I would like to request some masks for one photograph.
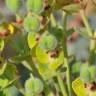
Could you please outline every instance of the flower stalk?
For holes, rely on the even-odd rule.
[[[67,13],[64,12],[64,19],[63,17],[64,21],[63,29],[62,38],[62,45],[64,57],[64,65],[65,65],[67,69],[66,74],[67,84],[68,92],[68,96],[74,96],[71,94],[73,94],[72,90],[71,77],[71,71],[70,66],[68,62],[68,58],[67,47],[67,37],[66,33],[67,29],[66,30],[67,26]]]

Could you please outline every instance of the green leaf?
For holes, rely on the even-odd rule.
[[[82,27],[78,28],[73,29],[76,30],[74,31],[80,34],[82,36],[86,38],[90,38],[90,35],[89,37],[87,30],[86,32],[86,28]]]
[[[8,6],[8,10],[9,9],[14,12],[20,11],[19,10],[21,7],[21,3],[22,5],[21,0],[5,0],[6,2],[5,1],[7,8]]]
[[[37,47],[36,50],[36,57],[38,61],[42,64],[48,64],[49,60],[48,54],[42,49],[39,47]]]
[[[17,76],[17,70],[16,66],[8,62],[6,68],[6,69],[3,74],[2,76],[7,78],[7,79],[11,80],[15,77]]]
[[[17,79],[14,79],[10,81],[6,78],[0,78],[0,90],[4,90],[11,87],[12,85]]]
[[[20,64],[21,62],[27,60],[25,59],[29,58],[30,54],[24,54],[20,55],[14,56],[9,59],[9,61],[16,64]]]
[[[33,32],[29,32],[28,35],[27,39],[29,48],[31,49],[37,44],[36,40],[35,35]]]
[[[11,45],[15,53],[14,56],[10,57],[9,60],[11,60],[13,62],[18,63],[16,64],[21,63],[21,61],[25,60],[29,57],[30,53],[30,51],[28,45],[27,38],[27,34],[25,35],[19,34],[17,35],[12,37],[11,40]]]
[[[11,40],[11,45],[14,50],[15,50],[16,54],[16,56],[20,56],[21,57],[22,56],[26,56],[24,55],[29,54],[29,50],[27,40],[27,35],[17,34],[17,35],[12,37]]]
[[[80,8],[80,4],[69,4],[71,5],[64,6],[63,9],[65,12],[71,13],[78,12],[79,11],[81,7]]]
[[[31,11],[37,13],[41,13],[43,10],[43,0],[27,0],[27,7],[28,11]]]
[[[26,31],[30,31],[37,32],[40,30],[40,23],[39,19],[33,16],[27,16],[26,18],[25,16],[24,23],[25,24],[23,24]]]
[[[27,81],[26,79],[25,86],[26,96],[35,96],[42,92],[43,90],[43,84],[41,80],[37,78],[34,78],[32,74],[31,75],[30,77]]]
[[[4,40],[0,39],[0,51],[3,51],[4,47]]]
[[[4,75],[3,74],[5,71],[7,66],[7,62],[4,62],[2,68],[0,68],[0,75]]]

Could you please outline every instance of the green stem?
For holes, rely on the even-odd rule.
[[[96,48],[96,33],[94,32],[93,38],[95,39],[91,39],[90,42],[90,50],[89,63],[90,65],[94,65],[95,63],[96,56],[95,52]]]
[[[68,63],[68,59],[67,46],[67,37],[66,33],[67,23],[67,15],[68,14],[64,13],[64,22],[63,31],[64,31],[62,35],[62,44],[64,57],[64,65],[65,65],[67,69],[66,74],[67,83],[68,91],[68,96],[72,96],[73,95],[72,91],[72,87],[71,84],[72,86],[71,81],[71,74],[70,65]]]
[[[84,23],[87,30],[89,36],[92,37],[92,30],[90,26],[86,17],[84,13],[84,10],[80,10],[80,14]]]
[[[65,86],[65,85],[61,77],[58,75],[57,77],[58,83],[59,85],[63,96],[67,96],[67,93],[65,89],[66,89]]]
[[[96,59],[95,55],[96,41],[96,39],[94,39],[95,37],[95,33],[96,35],[95,31],[93,35],[92,29],[91,29],[89,24],[87,20],[83,10],[82,11],[81,9],[80,14],[82,18],[86,28],[89,36],[90,36],[90,52],[89,61],[89,65],[95,64],[95,57]]]
[[[44,85],[44,96],[54,96],[54,95],[50,87],[46,82],[45,80]]]

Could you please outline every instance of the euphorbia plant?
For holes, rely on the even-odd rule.
[[[96,32],[91,28],[90,27],[88,22],[84,13],[84,6],[82,6],[83,1],[77,0],[25,0],[27,1],[21,0],[5,0],[5,3],[8,9],[13,13],[14,13],[16,20],[14,21],[6,22],[6,20],[2,21],[1,25],[0,26],[0,54],[1,52],[0,61],[1,65],[0,74],[0,95],[5,96],[58,96],[74,96],[74,92],[79,96],[83,95],[87,96],[87,94],[93,96],[95,93],[92,91],[96,89],[96,72],[95,68],[96,56]],[[90,40],[90,44],[89,57],[83,65],[81,61],[79,61],[73,52],[70,53],[68,49],[68,40],[70,36],[76,31],[86,38]],[[68,25],[69,22],[68,19],[71,16],[75,16],[73,15],[77,13],[79,13],[81,17],[84,24],[83,27],[78,26],[80,27],[79,28],[75,27],[69,28]],[[74,80],[73,71],[80,74],[76,80],[72,83],[72,80]],[[26,8],[26,10],[22,16],[21,11],[22,6]],[[58,15],[62,17],[60,19],[61,23],[57,20],[56,15],[58,18]],[[9,53],[8,51],[4,54],[5,49],[6,51],[6,45],[10,51]],[[80,68],[80,64],[82,64],[81,70],[79,70]],[[12,93],[13,90],[15,90],[15,94]],[[78,69],[73,69],[73,68],[77,68]],[[24,70],[20,69],[24,68]],[[2,17],[3,19],[3,14]],[[81,92],[80,90],[81,87]]]

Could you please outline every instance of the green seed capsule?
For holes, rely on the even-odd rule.
[[[41,13],[43,9],[43,0],[27,0],[27,9],[30,11],[37,13]]]
[[[82,80],[84,83],[92,81],[91,80],[91,74],[90,74],[88,66],[85,64],[84,64],[81,69],[80,74],[80,76]]]
[[[34,0],[27,0],[27,4],[25,5],[27,5],[27,9],[33,11],[34,6],[33,8],[34,4]]]
[[[91,78],[93,82],[96,81],[96,66],[90,66],[89,69],[90,75],[91,73]]]
[[[54,35],[44,35],[41,40],[40,45],[40,47],[46,50],[54,50],[57,46],[57,41]]]
[[[25,16],[24,23],[25,24],[23,24],[26,31],[35,31],[35,32],[39,31],[40,27],[40,23],[39,19],[33,16],[27,16],[26,18]]]
[[[13,12],[16,12],[20,10],[18,9],[20,9],[22,4],[21,1],[22,0],[6,0],[5,2],[7,7],[9,7],[7,8]]]
[[[32,76],[27,80],[26,79],[25,86],[25,90],[26,96],[35,96],[41,92],[43,91],[43,84],[41,80]]]

